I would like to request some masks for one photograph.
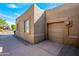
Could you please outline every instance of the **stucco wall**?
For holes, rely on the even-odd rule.
[[[35,43],[40,42],[38,41],[44,40],[45,36],[45,31],[44,33],[45,29],[44,31],[45,27],[44,29],[45,25],[45,18],[44,20],[45,17],[44,10],[42,10],[34,4],[35,5],[31,5],[33,6],[29,8],[29,10],[24,13],[24,14],[17,18],[16,24],[18,24],[18,27],[16,27],[20,29],[17,31],[16,30],[16,34],[19,38],[20,37],[29,42],[34,44]],[[26,20],[29,19],[30,21],[30,33],[28,33],[24,32],[24,21]]]
[[[34,34],[35,42],[37,42],[41,41],[45,39],[45,15],[44,14],[42,15],[41,16],[38,20],[34,25]]]
[[[68,44],[72,45],[79,46],[79,26],[78,28],[79,22],[79,4],[75,3],[77,4],[71,4],[73,3],[69,4],[65,4],[62,6],[52,9],[47,10],[46,13],[46,22],[47,24],[50,23],[58,21],[65,21],[63,22],[68,21],[69,21],[71,26],[68,28],[69,32],[67,39],[64,41],[64,44]],[[62,20],[59,20],[60,17]]]
[[[47,24],[49,24],[53,22],[58,22],[63,21],[65,26],[68,26],[68,33],[66,39],[64,40],[64,44],[68,44],[76,46],[79,46],[79,25],[78,27],[79,23],[79,4],[64,4],[64,5],[53,9],[45,10],[47,11],[42,10],[35,5],[31,6],[28,10],[28,12],[27,10],[24,14],[17,18],[16,24],[20,25],[19,26],[19,31],[16,31],[16,35],[31,43],[36,43],[43,40],[48,36],[47,33],[48,33],[47,28],[48,30]],[[24,21],[26,20],[29,19],[30,21],[30,33],[28,33],[24,32]],[[70,24],[65,24],[68,23]]]
[[[39,7],[35,5],[34,12],[34,35],[35,43],[36,43],[45,39],[45,15],[44,10],[40,9]]]
[[[16,35],[21,38],[31,43],[34,43],[34,16],[33,18],[34,14],[34,6],[31,6],[24,14],[17,18],[16,24],[18,24],[18,26],[19,30],[16,30]],[[29,19],[30,21],[30,33],[28,33],[24,32],[24,21],[26,20]]]

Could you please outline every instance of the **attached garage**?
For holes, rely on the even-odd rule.
[[[74,4],[70,3],[72,4],[65,4],[59,7],[52,9],[47,10],[46,13],[46,23],[47,23],[46,27],[47,39],[52,41],[53,42],[61,43],[74,46],[77,47],[79,47],[79,4]]]

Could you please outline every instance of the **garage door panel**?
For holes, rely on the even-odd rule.
[[[64,43],[64,40],[67,34],[67,29],[64,23],[63,22],[61,23],[56,23],[48,24],[48,39],[52,40],[53,41],[61,43]]]

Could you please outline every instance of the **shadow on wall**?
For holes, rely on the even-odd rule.
[[[35,28],[34,26],[35,31],[34,29],[35,38],[34,36],[36,42],[37,42],[41,41],[45,39],[45,25],[46,19],[45,18],[45,14],[44,12],[34,24]]]

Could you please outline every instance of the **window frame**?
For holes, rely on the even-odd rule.
[[[28,19],[24,21],[24,32],[26,33],[30,33],[30,20]],[[29,22],[28,25],[26,25],[27,21]],[[27,28],[28,28],[28,29],[27,30]]]

